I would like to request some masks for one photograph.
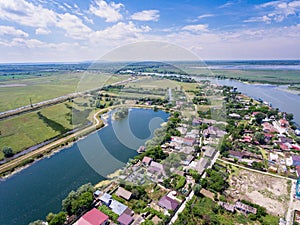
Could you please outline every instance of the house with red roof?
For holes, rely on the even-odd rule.
[[[285,119],[281,119],[278,121],[281,127],[288,127],[289,126],[289,122]]]
[[[104,225],[108,223],[108,221],[109,217],[107,215],[95,208],[93,208],[93,209],[84,214],[78,221],[73,224],[76,225]]]
[[[267,122],[263,122],[265,123],[262,123],[263,128],[263,132],[268,133],[273,133],[277,132],[278,134],[278,130],[271,124]]]
[[[290,149],[288,145],[284,143],[280,143],[279,145],[281,150],[284,151],[288,151]]]
[[[151,157],[145,156],[142,161],[143,164],[147,166],[149,166],[153,159]]]
[[[300,146],[295,144],[294,144],[290,146],[292,147],[292,148],[296,150],[300,150]]]
[[[251,143],[252,139],[252,137],[250,136],[244,136],[243,142]]]

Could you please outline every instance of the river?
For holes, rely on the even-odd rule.
[[[300,126],[300,95],[286,91],[287,87],[286,85],[280,85],[260,84],[244,83],[236,80],[224,79],[206,79],[216,84],[223,85],[232,86],[237,88],[237,90],[246,95],[255,98],[260,98],[264,101],[271,103],[273,108],[277,108],[281,111],[289,113],[293,113],[294,117],[294,121]]]
[[[72,190],[76,189],[83,184],[90,182],[95,184],[104,179],[108,175],[121,168],[127,163],[129,159],[137,155],[136,149],[147,140],[151,138],[154,130],[160,126],[162,122],[167,121],[168,115],[166,112],[160,111],[155,112],[148,109],[139,109],[135,108],[130,110],[127,117],[118,121],[112,121],[108,118],[108,126],[96,132],[89,135],[75,144],[63,150],[37,162],[4,180],[0,181],[0,225],[22,225],[38,219],[44,219],[49,212],[58,212],[61,207],[61,202],[67,195]],[[121,133],[127,134],[122,136]]]

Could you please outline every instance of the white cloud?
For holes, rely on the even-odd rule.
[[[46,9],[39,5],[37,6],[24,0],[11,0],[9,1],[0,1],[0,19],[17,22],[18,23],[22,25],[33,27],[46,27],[50,25],[54,25],[56,20],[56,13],[51,10]]]
[[[268,24],[270,24],[272,19],[268,16],[266,15],[265,15],[261,17],[253,17],[247,20],[242,21],[244,22],[264,22]]]
[[[35,34],[40,35],[44,35],[49,34],[52,32],[48,29],[44,28],[38,28],[35,30]]]
[[[8,1],[0,1],[0,19],[2,19],[15,22],[21,25],[32,27],[36,27],[36,34],[44,34],[49,33],[50,27],[57,27],[65,30],[67,36],[76,39],[82,39],[88,36],[91,31],[91,29],[83,23],[81,19],[78,17],[69,13],[61,14],[48,9],[44,8],[40,5],[35,5],[24,0],[12,0]]]
[[[124,40],[129,39],[136,38],[142,33],[148,32],[152,29],[148,26],[144,26],[138,27],[131,21],[127,23],[121,22],[119,22],[116,24],[103,30],[101,30],[97,31],[92,34],[92,40],[95,42],[99,42],[97,41],[105,39],[110,40]]]
[[[102,0],[95,0],[95,4],[90,6],[90,12],[99,17],[104,18],[106,22],[116,22],[120,20],[122,20],[123,17],[120,11],[124,6],[123,4],[119,3],[112,2],[108,3],[106,1]]]
[[[232,6],[234,3],[230,1],[229,1],[224,4],[218,7],[219,8],[226,8]]]
[[[182,30],[183,30],[194,32],[204,32],[208,31],[208,25],[206,24],[199,24],[195,25],[188,25],[183,27]]]
[[[14,28],[16,27],[8,26],[0,26],[0,36],[6,36],[23,37],[27,37],[29,36],[28,33],[25,32],[19,29]]]
[[[158,21],[160,16],[159,14],[159,10],[143,10],[143,11],[135,13],[131,16],[131,19],[141,21]]]
[[[196,18],[201,19],[209,17],[213,17],[215,15],[211,14],[204,14],[199,16]]]
[[[91,29],[84,24],[83,23],[81,19],[74,15],[67,13],[57,16],[59,17],[58,21],[56,22],[56,26],[65,30],[67,35],[67,36],[71,37],[75,39],[83,39],[89,36],[92,31]]]
[[[267,20],[268,24],[270,21],[281,22],[290,16],[295,15],[300,12],[300,1],[282,2],[284,1],[273,1],[271,2],[270,2],[258,5],[257,8],[262,9],[260,8],[267,9],[265,8],[269,8],[273,11],[269,12],[266,16],[271,20]],[[262,21],[265,22],[267,21]]]

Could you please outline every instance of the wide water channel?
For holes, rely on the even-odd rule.
[[[61,202],[67,195],[72,190],[76,189],[83,184],[90,182],[94,185],[104,179],[108,175],[121,168],[132,158],[137,154],[136,150],[139,146],[144,144],[146,140],[150,139],[155,129],[159,128],[162,123],[168,120],[168,113],[161,111],[155,112],[149,109],[139,109],[135,108],[130,110],[128,116],[121,120],[114,121],[109,118],[107,126],[100,130],[89,135],[75,144],[47,158],[40,160],[29,167],[15,174],[4,180],[0,181],[0,225],[24,225],[37,219],[44,219],[49,212],[58,212],[61,207]]]
[[[254,98],[259,98],[263,100],[272,104],[272,107],[277,108],[282,112],[293,113],[294,117],[294,121],[300,126],[300,95],[293,93],[287,91],[287,86],[281,85],[259,84],[244,83],[239,81],[226,79],[207,79],[214,83],[221,85],[224,85],[236,87],[238,92],[239,91],[244,94]]]

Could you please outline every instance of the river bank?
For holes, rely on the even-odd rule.
[[[78,141],[85,138],[90,134],[96,132],[107,125],[106,120],[109,116],[103,116],[103,115],[108,114],[113,110],[117,108],[124,107],[124,105],[117,105],[113,106],[97,111],[93,116],[93,123],[92,125],[60,139],[57,139],[50,143],[17,158],[0,165],[0,176],[4,179],[14,174],[19,172],[25,168],[40,160],[50,156],[62,150],[67,147],[71,146]],[[142,105],[138,105],[132,104],[134,105],[126,105],[126,107],[137,108],[148,108],[152,109],[155,106]],[[99,115],[102,115],[102,120],[99,118]],[[158,108],[162,109],[161,107]]]

